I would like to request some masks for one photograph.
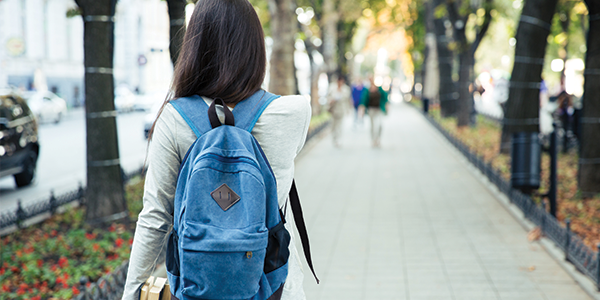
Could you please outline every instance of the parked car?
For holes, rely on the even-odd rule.
[[[150,92],[142,95],[138,95],[135,102],[134,107],[134,111],[141,111],[150,112],[157,102],[159,103],[163,103],[168,95],[168,91],[158,90],[159,91]]]
[[[67,112],[67,108],[66,101],[50,91],[38,91],[36,92],[28,92],[24,94],[26,98],[29,107],[40,123],[50,122],[59,123],[62,118]]]
[[[114,101],[117,112],[130,112],[134,110],[134,105],[136,101],[136,95],[126,86],[120,86],[115,89]]]
[[[39,150],[37,121],[33,113],[24,99],[12,91],[0,90],[0,177],[13,176],[18,187],[28,186],[34,178]]]

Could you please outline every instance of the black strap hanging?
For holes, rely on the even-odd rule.
[[[216,104],[222,105],[225,116],[225,125],[235,126],[234,115],[221,98],[215,98],[211,104],[208,110],[208,115],[210,123],[213,129],[222,125],[218,117],[216,110]]]
[[[320,282],[315,273],[312,261],[309,242],[308,236],[305,224],[297,190],[295,185],[295,181],[293,179],[291,188],[289,194],[290,202],[295,221],[300,237],[304,252],[308,265],[314,276],[318,285]]]

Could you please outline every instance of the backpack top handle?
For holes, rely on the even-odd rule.
[[[208,110],[208,115],[210,122],[211,126],[213,129],[222,125],[223,125],[220,121],[217,114],[216,110],[216,106],[217,102],[222,106],[225,116],[225,123],[224,125],[235,126],[234,115],[221,98],[215,98],[211,104]]]

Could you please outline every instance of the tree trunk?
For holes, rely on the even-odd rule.
[[[472,73],[473,73],[474,58],[469,51],[463,51],[459,55],[459,81],[458,90],[459,96],[457,116],[457,127],[469,126],[471,117],[473,109],[473,96],[469,89],[473,77]]]
[[[439,68],[439,97],[442,117],[447,117],[454,116],[456,112],[456,104],[458,97],[455,84],[452,78],[452,72],[453,56],[448,47],[449,37],[447,37],[443,18],[436,18],[434,21],[434,27],[436,38],[437,51]],[[445,3],[441,0],[433,0],[434,8]]]
[[[506,104],[501,142],[501,152],[509,154],[511,145],[511,134],[517,132],[539,132],[539,99],[541,76],[546,48],[548,35],[550,31],[550,24],[556,8],[557,0],[526,0],[524,6],[516,35],[517,43],[515,53],[515,61],[510,82],[509,98]]]
[[[187,4],[187,0],[167,0],[168,11],[170,22],[170,43],[169,45],[170,57],[174,67],[175,66],[183,40],[185,32],[185,8]]]
[[[425,41],[425,55],[424,62],[422,67],[424,72],[423,79],[422,97],[430,100],[430,103],[438,103],[439,87],[439,71],[435,33],[434,22],[433,5],[430,0],[424,3],[426,5],[425,10],[425,26],[426,30]]]
[[[337,69],[336,57],[338,32],[337,27],[339,18],[339,14],[336,9],[334,0],[323,0],[323,18],[322,20],[323,24],[322,28],[323,32],[322,36],[323,38],[323,59],[326,67],[326,71],[330,81],[333,74]]]
[[[86,220],[90,225],[104,225],[112,221],[122,219],[127,220],[128,214],[126,203],[124,197],[124,188],[120,164],[114,102],[113,61],[114,33],[114,16],[116,4],[116,0],[76,0],[77,4],[81,10],[84,21],[84,50],[87,150],[87,188],[86,199],[87,203]]]
[[[296,91],[294,75],[295,69],[294,62],[295,40],[294,40],[297,29],[295,10],[296,6],[294,0],[269,0],[269,6],[271,17],[271,30],[273,42],[270,63],[270,74],[269,91],[276,94],[285,95],[293,94]]]
[[[311,71],[310,76],[311,90],[310,88],[311,99],[312,115],[315,116],[319,114],[321,109],[319,101],[319,97],[318,82],[319,77],[322,72],[319,66],[315,63],[313,55],[313,51],[317,51],[315,47],[308,39],[305,39],[304,42],[309,59],[310,63]]]
[[[587,49],[585,65],[585,79],[583,100],[581,151],[579,161],[579,188],[584,196],[591,196],[600,192],[600,96],[600,57],[600,2],[593,0],[585,0],[589,13],[589,29],[587,37]]]

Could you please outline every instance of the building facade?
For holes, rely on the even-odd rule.
[[[84,24],[81,16],[76,14],[77,4],[72,0],[0,0],[0,87],[10,85],[26,90],[51,90],[65,99],[71,108],[84,104],[84,72],[83,61],[84,57],[83,42]],[[114,73],[115,87],[123,85],[141,93],[167,89],[171,80],[172,70],[168,51],[169,35],[169,21],[165,1],[155,0],[119,0],[117,6],[115,22]]]

